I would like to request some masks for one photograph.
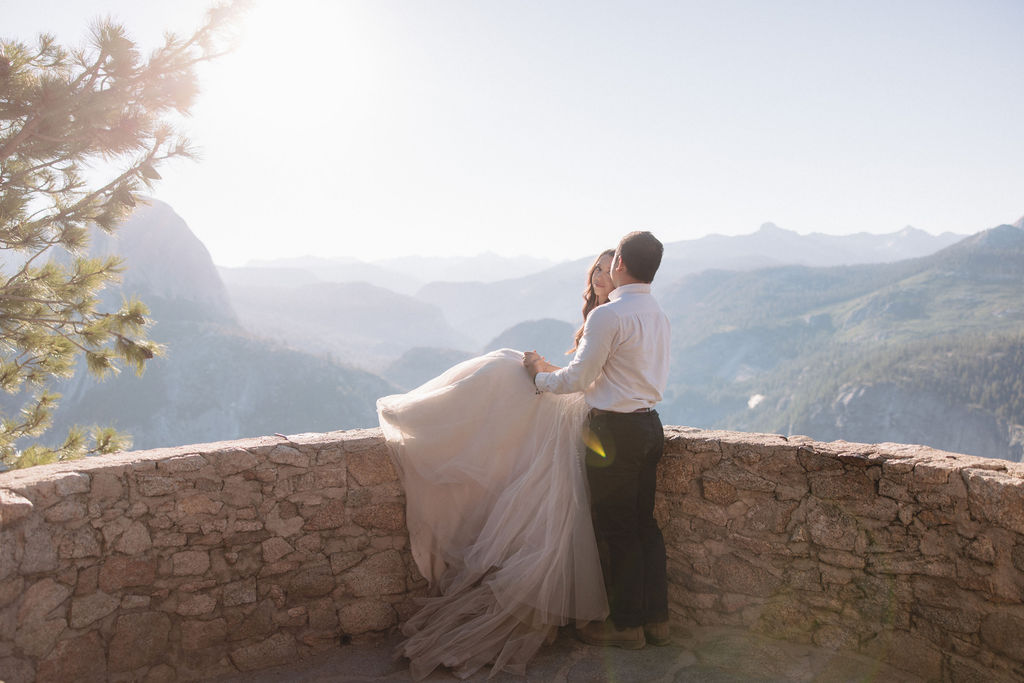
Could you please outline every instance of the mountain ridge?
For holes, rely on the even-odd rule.
[[[145,292],[145,302],[157,320],[164,317],[217,323],[229,327],[237,327],[237,317],[224,284],[218,275],[209,251],[172,207],[155,199],[147,199],[111,235],[97,229],[91,230],[89,254],[94,255],[120,255],[125,256],[121,283],[103,290],[103,300],[115,306],[121,294],[132,295]]]
[[[81,362],[74,376],[52,387],[63,396],[54,415],[53,427],[45,436],[52,441],[61,440],[69,425],[96,423],[113,426],[131,435],[136,449],[256,436],[274,432],[292,433],[362,427],[375,422],[375,398],[396,391],[393,384],[371,373],[261,339],[243,329],[207,250],[170,206],[153,200],[149,206],[140,208],[113,234],[94,239],[91,253],[121,254],[125,261],[124,281],[103,291],[104,302],[118,302],[123,295],[136,295],[152,309],[154,322],[148,336],[167,346],[165,355],[150,360],[141,378],[127,372],[101,381],[88,374]],[[23,396],[0,398],[7,412],[17,409]]]
[[[838,438],[916,443],[992,457],[1019,458],[1024,408],[1012,415],[996,415],[997,407],[970,408],[968,398],[950,403],[949,394],[967,395],[978,382],[980,364],[945,380],[944,390],[929,389],[922,377],[893,384],[895,368],[871,380],[868,371],[891,353],[906,353],[905,364],[921,364],[942,376],[946,356],[928,351],[924,344],[974,336],[957,348],[964,354],[986,347],[992,334],[1024,334],[1024,229],[997,225],[930,255],[895,263],[819,268],[788,266],[745,272],[706,271],[686,277],[661,296],[674,325],[671,390],[661,411],[668,421],[707,427],[808,434],[816,439]],[[1024,369],[1011,365],[981,382],[990,387],[1005,375],[1020,383],[1005,400],[1024,400]],[[949,424],[962,425],[964,431],[988,435],[984,452],[969,449]],[[915,402],[930,405],[945,421],[927,422],[927,411],[914,411]],[[831,383],[841,375],[848,386],[842,390]],[[884,412],[872,404],[889,405]],[[748,404],[757,396],[756,409]],[[974,448],[982,448],[980,436]]]
[[[767,223],[757,232],[741,236],[713,235],[695,239],[666,243],[662,264],[653,289],[658,295],[682,277],[710,269],[748,271],[767,267],[791,265],[822,266],[850,266],[849,260],[866,259],[875,262],[893,262],[934,252],[963,238],[950,232],[922,241],[899,242],[898,236],[907,231],[882,235],[863,233],[838,237],[814,233],[808,237]],[[482,343],[522,320],[552,318],[578,325],[581,321],[583,279],[592,259],[585,258],[562,263],[530,276],[490,283],[465,283],[437,282],[426,284],[416,296],[437,303],[453,326]],[[911,237],[929,234],[913,229]],[[776,235],[785,235],[785,240],[772,239]],[[885,246],[894,241],[904,246]],[[500,308],[493,305],[496,301],[504,302]]]
[[[1016,333],[1024,334],[1024,229],[1007,224],[970,236],[923,256],[891,262],[828,266],[791,264],[744,270],[702,269],[689,271],[668,257],[654,289],[674,325],[670,386],[659,409],[666,424],[784,432],[815,430],[814,439],[870,434],[872,441],[917,441],[930,434],[948,441],[928,445],[967,451],[965,433],[991,456],[1014,457],[1023,408],[1001,414],[999,405],[1016,406],[1013,363],[984,375],[985,349],[997,349],[992,357],[1016,358]],[[583,280],[590,258],[559,264],[536,274],[492,283],[430,283],[414,297],[364,283],[325,281],[303,269],[215,268],[205,248],[169,207],[159,205],[134,217],[153,224],[126,223],[114,242],[98,241],[97,250],[127,245],[125,283],[105,295],[136,294],[155,309],[154,340],[168,342],[168,356],[153,360],[142,380],[122,376],[100,385],[82,372],[59,388],[65,395],[56,417],[56,427],[110,415],[118,428],[135,433],[137,448],[281,432],[318,431],[375,424],[375,398],[410,387],[462,359],[492,346],[551,347],[545,355],[558,364],[578,322]],[[946,376],[941,355],[926,344],[965,338],[976,334],[961,348],[978,362],[957,365],[964,377]],[[331,336],[348,334],[347,344],[368,354],[379,371],[371,372],[332,360]],[[862,368],[925,367],[904,376],[891,369],[880,379]],[[257,314],[279,327],[261,327],[262,339],[246,331]],[[892,431],[910,416],[917,422],[916,430]],[[903,366],[884,359],[894,352],[907,354]],[[764,235],[786,236],[779,226],[765,226]],[[929,409],[947,423],[928,426]],[[1010,399],[991,401],[996,386]],[[945,428],[962,421],[962,435]],[[903,228],[903,236],[915,237],[917,229]],[[294,349],[306,340],[312,353]],[[480,340],[458,332],[469,327]],[[987,387],[988,398],[970,398]],[[729,237],[720,243],[737,253]],[[1009,334],[1009,342],[986,335]]]

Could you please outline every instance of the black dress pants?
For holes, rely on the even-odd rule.
[[[595,531],[598,540],[607,547],[609,576],[605,577],[612,619],[617,627],[625,628],[668,620],[666,565],[666,554],[662,534],[653,515],[657,465],[662,456],[664,444],[663,426],[656,411],[641,413],[596,413],[590,419],[586,459]]]

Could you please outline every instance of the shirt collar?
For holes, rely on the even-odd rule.
[[[614,301],[619,299],[626,295],[635,294],[650,294],[652,286],[648,283],[633,283],[620,286],[614,289],[609,295],[609,300]]]

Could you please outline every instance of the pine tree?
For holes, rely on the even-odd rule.
[[[157,168],[169,159],[194,157],[188,141],[179,134],[171,120],[188,112],[197,94],[196,65],[223,53],[229,27],[241,4],[211,8],[202,26],[187,39],[167,33],[163,45],[144,60],[122,25],[109,20],[96,23],[86,48],[68,50],[44,33],[33,46],[14,40],[0,40],[0,389],[28,397],[16,415],[0,416],[0,459],[16,467],[124,449],[131,441],[109,428],[71,429],[59,448],[23,444],[42,435],[50,425],[59,396],[45,388],[53,379],[71,376],[82,356],[89,371],[101,377],[128,367],[141,373],[146,363],[162,350],[145,337],[148,311],[140,300],[124,300],[118,310],[101,310],[99,291],[117,278],[122,266],[118,257],[90,258],[86,255],[92,225],[110,234],[141,200],[139,193],[160,178]]]

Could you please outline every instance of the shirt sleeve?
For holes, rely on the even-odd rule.
[[[538,373],[535,379],[535,385],[539,390],[559,394],[581,392],[591,385],[600,374],[612,349],[617,329],[617,318],[612,311],[598,307],[592,311],[585,322],[583,335],[579,346],[573,359],[567,366],[556,371]]]

